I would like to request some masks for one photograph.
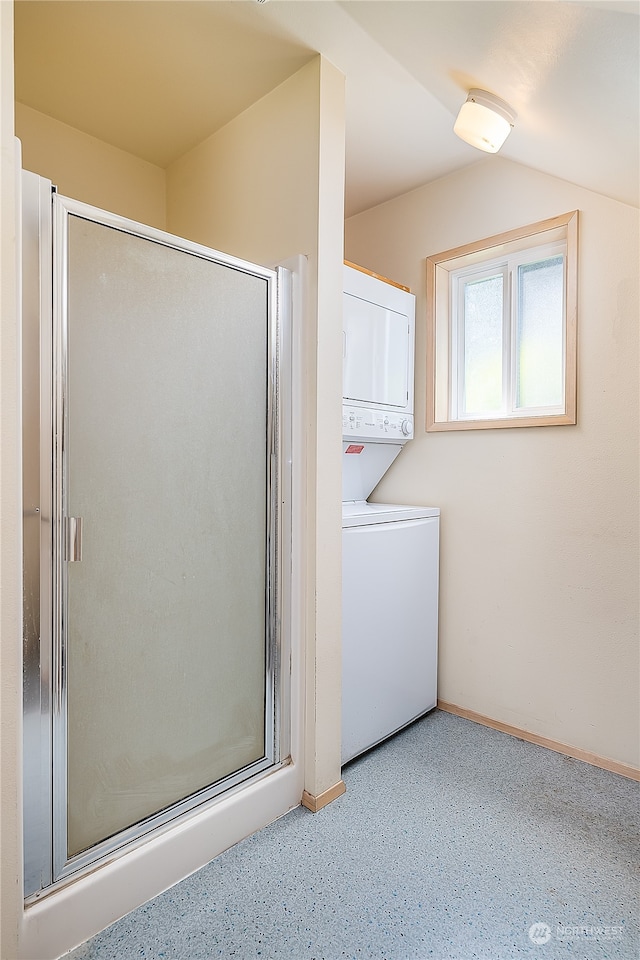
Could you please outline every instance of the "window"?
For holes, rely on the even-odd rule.
[[[577,210],[575,212],[427,258],[428,338],[428,370],[427,431],[576,423]]]

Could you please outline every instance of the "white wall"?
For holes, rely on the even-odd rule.
[[[639,765],[638,640],[638,210],[498,157],[493,157],[348,220],[346,227],[346,258],[410,286],[417,295],[416,391],[416,436],[375,491],[375,500],[438,505],[442,508],[439,698],[518,728],[625,763]],[[580,209],[578,356],[578,425],[572,426],[425,434],[425,325],[427,256],[573,209]]]
[[[16,134],[22,142],[23,168],[53,181],[61,194],[155,227],[165,229],[166,218],[165,201],[165,173],[161,168],[139,158],[22,104],[16,103]]]
[[[344,78],[329,62],[318,57],[268,95],[167,169],[168,228],[172,232],[249,260],[272,265],[298,253],[308,257],[308,288],[304,335],[306,366],[304,373],[306,450],[293,454],[306,465],[305,545],[307,690],[305,789],[315,797],[340,782],[341,649],[340,644],[341,461],[341,323],[344,168]]]

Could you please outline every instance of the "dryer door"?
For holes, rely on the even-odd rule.
[[[407,409],[411,393],[409,384],[410,326],[407,315],[345,293],[343,299],[344,347],[343,382],[343,399],[350,401],[355,401],[403,410]]]

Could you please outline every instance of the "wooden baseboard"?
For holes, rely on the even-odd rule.
[[[630,765],[600,756],[591,752],[541,736],[479,714],[473,711],[438,699],[437,707],[442,710],[524,740],[544,747],[554,751],[626,777],[636,781],[640,781],[640,770]]]
[[[338,783],[316,796],[312,795],[305,790],[302,794],[301,804],[314,813],[318,812],[322,808],[345,793],[347,787],[341,779]]]

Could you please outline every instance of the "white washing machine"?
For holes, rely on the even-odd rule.
[[[436,706],[437,678],[439,509],[360,502],[343,505],[343,614],[342,763],[352,759]]]
[[[415,298],[409,292],[345,266],[343,413],[343,610],[342,763],[347,762],[436,706],[437,677],[439,508],[368,503],[367,498],[413,434],[413,362]]]

